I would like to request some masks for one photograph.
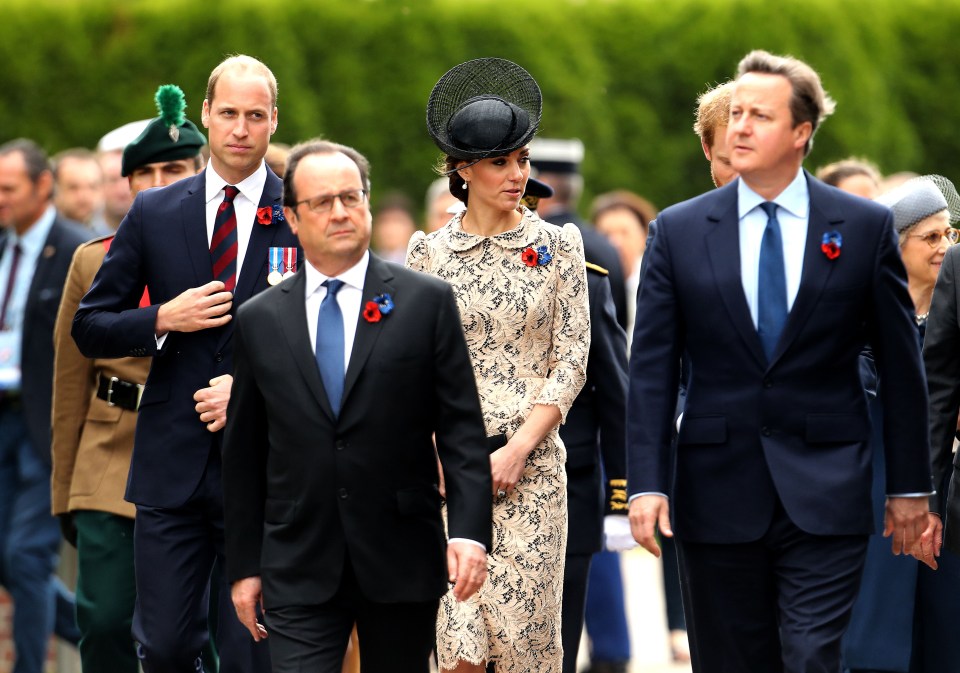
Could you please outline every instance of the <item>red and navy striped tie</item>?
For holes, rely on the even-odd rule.
[[[240,190],[236,187],[228,184],[224,189],[224,200],[219,206],[215,220],[210,250],[214,279],[222,281],[225,285],[225,290],[232,292],[236,284],[236,264],[238,249],[237,226],[236,215],[233,202]]]

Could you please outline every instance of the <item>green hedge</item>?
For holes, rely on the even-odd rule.
[[[277,75],[280,86],[280,126],[274,139],[290,143],[318,135],[355,146],[372,159],[375,194],[399,188],[418,200],[431,180],[437,154],[424,129],[424,106],[432,85],[446,69],[468,58],[495,55],[517,61],[536,77],[544,93],[543,136],[579,136],[587,144],[587,196],[613,188],[631,188],[663,206],[710,188],[708,170],[691,127],[695,96],[710,85],[730,77],[739,58],[753,47],[794,54],[815,66],[839,107],[823,127],[807,166],[812,168],[853,153],[871,157],[886,171],[940,172],[952,178],[960,144],[954,121],[960,95],[954,45],[960,9],[958,2],[886,0],[670,0],[533,0],[526,2],[463,0],[234,0],[230,2],[63,0],[7,0],[0,32],[0,86],[3,114],[0,139],[31,136],[53,152],[74,145],[92,146],[104,132],[123,123],[153,115],[152,95],[160,83],[175,82],[186,90],[190,115],[197,123],[207,75],[224,54],[242,52],[262,58]]]

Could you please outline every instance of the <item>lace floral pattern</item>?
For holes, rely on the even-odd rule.
[[[488,435],[511,434],[519,428],[535,404],[555,404],[564,418],[584,382],[590,334],[585,271],[581,236],[574,224],[558,227],[544,222],[525,208],[519,226],[492,238],[465,233],[459,215],[434,234],[416,233],[408,247],[407,266],[442,278],[454,287],[475,373]],[[567,523],[566,504],[565,449],[555,429],[529,455],[521,480],[511,497],[495,501],[493,515],[493,547],[488,555],[489,575],[481,590],[467,602],[457,602],[450,593],[441,600],[437,626],[439,664],[444,668],[454,668],[459,659],[474,663],[496,661],[498,671],[519,673],[557,671],[561,669],[560,608]],[[545,246],[552,258],[548,264],[529,266],[521,259],[524,248]]]

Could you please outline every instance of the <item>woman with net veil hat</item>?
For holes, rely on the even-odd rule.
[[[860,361],[871,409],[873,464],[873,506],[878,531],[869,540],[861,585],[842,647],[846,670],[852,673],[883,671],[906,673],[934,673],[956,669],[960,660],[960,642],[952,632],[960,615],[960,557],[945,549],[938,557],[922,559],[939,567],[935,572],[912,557],[890,555],[890,541],[882,535],[886,476],[879,399],[884,393],[883,379],[878,381],[867,356]],[[951,182],[938,174],[914,178],[875,199],[891,209],[902,258],[907,273],[908,291],[914,304],[918,338],[925,346],[925,363],[931,386],[931,427],[936,429],[937,405],[934,384],[945,373],[941,367],[931,365],[927,346],[941,342],[942,330],[928,331],[928,314],[932,316],[931,307],[942,299],[937,281],[948,251],[960,237],[954,226],[960,221],[960,197]],[[937,460],[937,441],[933,440],[935,487],[939,494],[946,494],[949,483],[943,464],[949,465],[949,447],[947,460]],[[950,449],[957,424],[957,408],[953,409],[946,431]],[[954,346],[949,355],[956,360],[958,352]],[[951,318],[955,326],[957,316]]]
[[[441,671],[477,672],[492,662],[497,673],[561,671],[560,611],[566,531],[565,449],[556,431],[584,382],[590,333],[582,239],[575,225],[553,226],[520,204],[530,171],[527,145],[537,131],[541,112],[541,95],[537,83],[522,67],[501,58],[483,58],[462,63],[445,74],[436,84],[427,103],[427,126],[431,137],[445,155],[440,171],[449,178],[449,190],[467,206],[441,229],[428,235],[418,232],[408,245],[407,266],[445,279],[454,289],[471,355],[489,440],[493,493],[493,548],[488,549],[488,578],[476,595],[460,603],[448,593],[441,602],[437,628],[437,654]]]

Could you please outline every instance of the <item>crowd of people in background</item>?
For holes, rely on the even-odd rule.
[[[932,519],[922,538],[938,557],[919,558],[921,538],[891,555],[891,501],[929,495],[946,512],[960,387],[951,350],[959,343],[951,247],[959,240],[960,196],[947,178],[903,172],[884,176],[872,160],[852,156],[805,174],[800,165],[833,104],[815,81],[811,117],[794,121],[796,167],[780,191],[758,197],[770,171],[734,156],[761,133],[782,82],[791,96],[807,72],[761,56],[693,101],[694,128],[717,191],[662,213],[635,180],[585,186],[581,169],[591,152],[578,138],[536,138],[541,103],[538,85],[521,67],[498,58],[466,62],[443,75],[428,102],[428,127],[444,159],[419,208],[420,195],[387,192],[371,200],[370,166],[357,150],[330,142],[270,143],[278,124],[276,80],[264,63],[238,55],[211,72],[199,128],[185,116],[183,92],[169,85],[157,91],[158,116],[115,128],[91,148],[70,148],[47,157],[41,143],[14,139],[0,146],[0,578],[14,603],[15,673],[40,673],[51,633],[79,648],[84,671],[293,671],[304,660],[324,671],[388,670],[399,661],[435,661],[442,672],[576,671],[581,631],[589,644],[589,673],[627,673],[631,657],[621,553],[639,543],[661,555],[667,643],[672,658],[699,671],[742,670],[744,650],[726,650],[732,669],[710,667],[718,639],[737,641],[736,630],[706,628],[702,577],[721,578],[711,565],[715,531],[675,541],[664,517],[657,543],[639,534],[632,498],[684,500],[666,488],[634,489],[634,444],[654,441],[627,423],[653,392],[632,387],[637,369],[663,356],[669,415],[659,440],[691,455],[745,430],[716,414],[699,415],[714,383],[733,376],[703,354],[709,343],[736,352],[724,331],[669,343],[644,327],[669,321],[686,329],[720,310],[691,300],[720,256],[694,257],[701,269],[674,269],[688,218],[724,222],[746,198],[757,196],[759,230],[825,221],[824,258],[878,253],[848,287],[823,290],[836,309],[851,312],[874,285],[894,288],[873,298],[861,322],[839,329],[843,357],[858,358],[860,392],[870,412],[834,410],[845,433],[805,419],[809,446],[850,447],[867,475],[871,514],[816,535],[864,538],[843,552],[866,559],[832,620],[849,626],[836,646],[845,672],[941,673],[960,669],[960,644],[950,633],[960,589],[960,563]],[[909,481],[900,445],[926,415],[919,343],[931,386],[935,489]],[[828,661],[832,643],[819,650],[781,623],[782,648],[756,649],[757,661]],[[806,308],[807,260],[778,262],[788,290],[783,309]],[[766,354],[762,388],[774,390],[790,319],[784,311]],[[795,539],[795,495],[773,496],[771,535]],[[75,597],[55,575],[61,539],[78,548],[79,571]],[[334,606],[320,617],[289,610],[264,614],[263,596]],[[758,234],[756,249],[726,245],[722,254],[737,261],[728,283],[740,288],[740,256],[767,254]],[[916,343],[902,352],[904,333],[888,334],[907,298]],[[749,294],[740,311],[764,332],[765,298]],[[291,444],[330,446],[331,456],[305,462],[286,451]],[[840,228],[841,215],[872,222],[869,236]],[[670,510],[690,527],[706,525],[703,513]],[[891,408],[907,390],[922,407]],[[378,448],[387,445],[415,457],[405,462]],[[270,350],[289,341],[290,362]],[[378,600],[412,607],[384,613]],[[757,434],[777,436],[768,419]],[[451,537],[446,557],[436,539]],[[850,353],[864,333],[868,347]]]

